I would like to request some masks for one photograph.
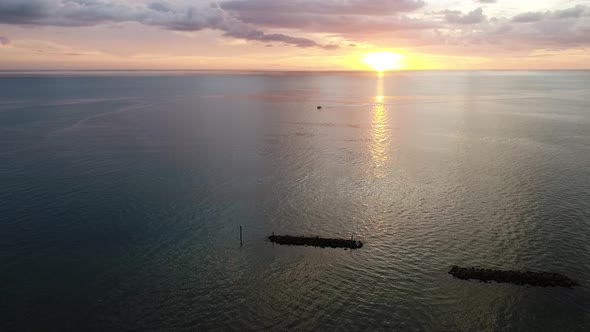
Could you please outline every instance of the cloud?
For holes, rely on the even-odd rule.
[[[529,12],[520,14],[510,18],[499,18],[495,20],[489,20],[472,26],[468,29],[463,29],[439,32],[441,41],[446,44],[454,44],[467,46],[472,45],[489,45],[499,52],[505,52],[511,50],[549,49],[553,50],[583,47],[590,45],[590,17],[587,6],[576,6],[567,9],[541,12]]]
[[[588,6],[581,5],[577,5],[577,6],[567,9],[561,10],[557,10],[552,13],[553,17],[558,19],[567,18],[577,18],[586,15],[590,15],[590,10]]]
[[[487,3],[485,4],[497,3],[497,0],[475,0],[475,2],[480,3]]]
[[[512,18],[512,21],[518,23],[527,23],[534,22],[542,20],[545,16],[545,13],[539,12],[527,12],[529,13],[525,13],[519,14],[517,15]]]
[[[403,13],[411,12],[424,7],[426,3],[420,0],[378,0],[372,1],[350,0],[301,0],[297,1],[285,0],[230,0],[220,2],[219,6],[224,10],[233,14],[242,21],[259,27],[297,30],[305,32],[322,33],[327,33],[350,37],[356,37],[369,34],[390,33],[403,30],[417,30],[434,28],[440,25],[436,22],[432,22],[419,18],[407,16]]]
[[[50,5],[47,1],[39,0],[2,0],[0,3],[0,23],[9,24],[27,24],[43,18]]]
[[[289,29],[315,33],[330,33],[342,35],[355,36],[366,34],[390,33],[405,30],[418,30],[439,27],[439,23],[417,18],[411,18],[402,15],[381,17],[374,17],[355,15],[348,15],[336,16],[313,14],[285,13],[278,13],[271,15],[247,16],[238,16],[241,20],[256,26],[279,29]]]
[[[0,45],[6,45],[10,44],[10,39],[8,37],[1,35],[0,36]]]
[[[530,12],[519,14],[513,17],[511,21],[518,23],[528,23],[535,22],[548,19],[560,19],[577,18],[590,15],[590,10],[588,6],[582,5],[578,5],[567,9],[550,11],[540,12]]]
[[[209,5],[195,0],[0,0],[0,24],[55,26],[91,26],[110,23],[133,22],[167,30],[192,32],[207,29],[215,30],[230,38],[260,42],[261,46],[277,43],[306,48],[335,49],[336,45],[320,43],[308,37],[314,34],[324,34],[332,40],[338,40],[344,47],[351,43],[362,45],[372,44],[378,47],[424,47],[452,49],[453,45],[460,45],[460,52],[484,52],[480,45],[491,45],[497,52],[515,49],[524,49],[578,47],[590,45],[590,6],[580,5],[558,10],[534,11],[503,17],[488,18],[481,7],[465,13],[457,10],[427,11],[423,0],[376,0],[372,1],[348,0],[226,0]],[[492,3],[492,0],[474,0],[470,3]]]
[[[168,3],[160,1],[158,2],[152,2],[148,4],[148,8],[159,12],[173,12],[174,10],[172,6]]]
[[[322,45],[310,39],[291,36],[279,33],[267,33],[243,21],[216,5],[196,7],[177,7],[165,1],[154,1],[145,6],[134,6],[101,0],[0,0],[0,24],[38,25],[43,26],[91,26],[106,23],[129,22],[136,22],[146,25],[159,27],[170,30],[181,31],[197,31],[205,29],[209,29],[222,31],[225,36],[263,42],[277,42],[302,47],[316,47],[328,49],[334,49],[335,45]]]
[[[464,15],[459,11],[445,11],[445,19],[448,23],[457,24],[475,24],[480,23],[486,20],[486,16],[483,13],[482,8],[478,8]]]
[[[83,56],[94,55],[91,53],[75,53],[71,52],[73,53],[63,53],[63,55],[68,56]]]
[[[497,17],[493,19],[485,19],[483,12],[475,11],[465,14],[458,11],[445,11],[431,14],[438,15],[443,14],[447,24],[446,29],[438,29],[435,38],[431,38],[428,46],[443,45],[448,50],[453,49],[462,53],[481,54],[491,53],[524,52],[537,49],[552,50],[559,50],[586,47],[590,45],[590,17],[589,6],[578,5],[573,7],[557,10],[520,13],[511,17]],[[461,24],[469,24],[469,28],[462,28]],[[455,48],[450,47],[455,44]]]
[[[267,15],[287,13],[294,14],[331,15],[368,15],[385,16],[401,12],[407,12],[422,8],[427,4],[421,0],[374,0],[370,1],[358,0],[326,0],[322,1],[312,0],[301,0],[297,1],[287,0],[232,0],[230,1],[223,1],[219,4],[223,9],[237,12],[241,15],[248,16],[257,15]]]

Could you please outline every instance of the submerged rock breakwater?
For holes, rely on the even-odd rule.
[[[357,241],[353,239],[326,238],[322,238],[318,236],[313,237],[309,236],[274,235],[274,234],[268,237],[271,242],[283,245],[291,245],[324,247],[337,248],[358,249],[364,245],[361,241]]]
[[[499,283],[510,283],[518,285],[527,285],[545,287],[570,287],[568,288],[579,285],[575,281],[566,276],[557,273],[524,271],[503,270],[476,268],[473,267],[469,268],[456,266],[452,266],[451,270],[448,273],[459,279],[467,280],[472,279],[476,279],[485,282],[495,281]]]

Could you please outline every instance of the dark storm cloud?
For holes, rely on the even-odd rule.
[[[296,37],[278,33],[267,33],[238,19],[235,15],[231,15],[216,5],[205,7],[176,7],[165,1],[154,1],[145,6],[133,6],[116,3],[112,1],[92,0],[0,0],[0,24],[39,25],[64,26],[91,26],[104,23],[133,22],[179,31],[197,31],[205,29],[221,30],[226,36],[254,41],[267,42],[277,42],[302,47],[316,47],[328,49],[334,49],[335,45],[323,45],[309,39]]]

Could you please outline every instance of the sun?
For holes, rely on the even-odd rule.
[[[388,70],[397,69],[402,67],[401,61],[404,57],[402,55],[388,51],[383,51],[381,52],[376,52],[368,53],[364,55],[364,62],[369,66],[375,70],[381,72]]]

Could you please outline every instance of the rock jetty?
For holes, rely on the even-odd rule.
[[[506,270],[486,269],[473,267],[469,268],[456,266],[452,266],[451,270],[448,273],[459,279],[467,280],[472,279],[476,279],[485,282],[495,281],[499,283],[510,283],[518,285],[527,285],[545,287],[566,287],[570,288],[578,285],[575,281],[566,276],[556,273]]]
[[[271,242],[283,245],[290,245],[309,246],[337,248],[358,249],[364,245],[361,241],[357,241],[353,239],[323,238],[316,236],[315,237],[309,236],[274,235],[274,234],[268,237]]]

